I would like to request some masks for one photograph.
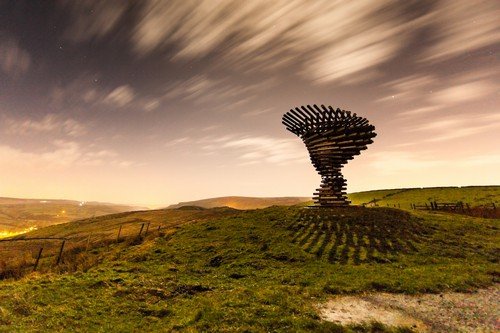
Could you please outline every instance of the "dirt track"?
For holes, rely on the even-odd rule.
[[[350,324],[364,322],[377,321],[390,326],[406,326],[413,327],[416,332],[500,332],[500,284],[495,286],[472,293],[457,293],[427,294],[414,296],[398,294],[380,293],[372,293],[354,296],[340,296],[333,298],[327,303],[319,306],[319,310],[323,319],[344,324]]]

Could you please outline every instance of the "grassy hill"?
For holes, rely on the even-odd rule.
[[[232,196],[228,196],[226,197],[212,198],[179,203],[174,205],[171,205],[167,208],[177,208],[185,206],[196,206],[205,208],[224,207],[224,206],[239,209],[256,209],[269,207],[274,205],[285,206],[297,205],[306,202],[311,201],[311,198],[303,197],[268,197],[268,198]]]
[[[446,187],[424,188],[419,188],[397,189],[368,191],[349,194],[349,197],[353,204],[358,205],[375,201],[378,206],[396,206],[399,204],[401,208],[410,209],[410,205],[413,203],[418,205],[422,205],[431,201],[444,202],[456,202],[461,201],[465,204],[468,203],[472,206],[476,206],[494,203],[500,207],[500,186],[470,186],[468,187]]]
[[[82,203],[78,201],[64,200],[26,199],[6,198],[0,198],[0,237],[18,233],[30,228],[41,228],[50,225],[63,223],[78,219],[105,215],[132,210],[137,208],[129,206],[94,202]]]
[[[0,331],[43,331],[52,330],[124,332],[141,331],[168,332],[175,331],[322,332],[410,332],[410,329],[382,327],[378,324],[343,327],[320,319],[317,306],[336,294],[382,291],[402,293],[442,292],[447,290],[466,291],[490,285],[499,279],[498,256],[500,238],[496,221],[443,213],[398,210],[389,208],[356,208],[329,210],[308,210],[295,206],[277,206],[259,210],[209,209],[189,208],[123,213],[52,226],[29,233],[24,237],[69,237],[68,248],[60,265],[54,269],[55,252],[44,259],[39,272],[29,274],[26,278],[0,281]],[[143,224],[150,223],[148,233],[136,238]],[[24,251],[37,252],[39,244],[30,248],[25,244]],[[27,255],[28,271],[33,263],[33,256]],[[122,239],[116,237],[121,224],[123,228]],[[89,234],[90,246],[85,249]]]

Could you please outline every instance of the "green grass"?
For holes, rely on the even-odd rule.
[[[499,207],[500,205],[500,186],[472,186],[468,187],[446,187],[401,189],[368,191],[349,194],[349,197],[353,204],[361,204],[376,200],[379,206],[388,206],[393,207],[399,204],[402,209],[410,209],[411,204],[423,205],[431,201],[444,202],[450,202],[455,203],[461,201],[464,203],[469,203],[472,207],[494,203]]]
[[[315,307],[335,294],[381,291],[408,293],[455,291],[467,291],[490,285],[499,277],[498,247],[500,243],[497,221],[441,213],[415,212],[409,213],[388,208],[323,210],[304,210],[298,207],[271,207],[266,209],[247,211],[221,210],[169,210],[123,214],[110,218],[52,227],[50,234],[82,235],[91,228],[117,225],[116,219],[150,219],[171,228],[161,236],[153,233],[141,241],[114,243],[95,248],[87,255],[96,258],[96,265],[65,274],[34,274],[20,280],[7,280],[0,283],[0,331],[41,331],[54,330],[107,332],[150,331],[203,331],[352,332],[409,331],[402,328],[387,328],[377,324],[354,327],[344,327],[321,321]]]

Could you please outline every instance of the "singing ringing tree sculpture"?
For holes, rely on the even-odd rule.
[[[376,137],[375,127],[369,124],[368,120],[348,111],[337,108],[336,110],[329,106],[306,105],[292,109],[283,115],[282,122],[288,130],[300,137],[307,147],[313,165],[322,178],[321,186],[314,194],[315,207],[341,207],[350,205],[346,193],[346,181],[341,172],[341,167],[363,150],[367,149],[367,145],[373,143],[372,138]]]

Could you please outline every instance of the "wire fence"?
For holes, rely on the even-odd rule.
[[[96,264],[98,260],[98,248],[108,247],[112,244],[124,242],[140,243],[144,238],[162,235],[165,230],[165,225],[153,223],[141,220],[123,222],[114,228],[98,232],[83,233],[67,237],[32,237],[28,238],[20,236],[14,238],[0,239],[0,279],[21,277],[31,272],[38,271],[46,272],[51,271],[68,271],[80,268],[84,270]]]

